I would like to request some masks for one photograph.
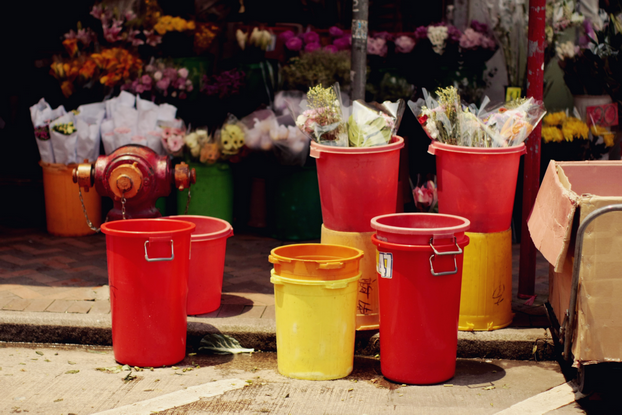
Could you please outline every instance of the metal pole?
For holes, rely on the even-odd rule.
[[[361,99],[365,100],[366,68],[367,45],[368,31],[368,0],[353,0],[353,5],[352,9],[353,13],[352,28],[351,26],[352,36],[351,72],[352,86],[352,100]]]
[[[535,291],[536,249],[529,234],[527,222],[535,201],[539,187],[541,147],[541,124],[532,132],[526,143],[527,151],[524,162],[522,213],[518,297],[525,298],[533,296]],[[543,93],[545,22],[545,14],[546,0],[529,0],[529,7],[528,51],[527,64],[527,96],[542,101]]]

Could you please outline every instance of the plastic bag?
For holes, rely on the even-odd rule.
[[[315,141],[321,144],[346,147],[348,146],[348,136],[346,123],[343,117],[341,95],[338,83],[328,88],[323,88],[321,84],[315,87],[310,88],[307,94],[307,100],[302,100],[298,107],[290,106],[290,110],[294,116],[296,124],[301,130],[305,134]]]
[[[541,101],[537,101],[532,97],[527,98],[522,98],[505,103],[493,109],[484,116],[477,118],[482,126],[485,132],[493,141],[493,147],[502,147],[515,146],[525,141],[538,123],[539,123],[546,113],[543,103]]]
[[[277,159],[281,165],[298,166],[304,166],[307,160],[309,153],[310,140],[295,124],[290,114],[276,118],[276,128],[270,131],[270,136],[273,143],[272,149]]]
[[[276,128],[278,128],[278,125],[275,114],[269,109],[262,109],[254,112],[243,118],[240,122],[246,126],[245,144],[248,148],[256,150],[262,150],[266,151],[272,149],[272,140],[269,133]]]
[[[215,141],[218,145],[223,156],[228,157],[238,154],[245,144],[245,140],[247,129],[245,125],[241,122],[232,114],[228,114],[226,119],[221,128],[217,130],[214,137]]]
[[[76,145],[78,136],[74,112],[70,112],[58,118],[50,124],[50,135],[55,159],[55,163],[68,165],[77,163]]]
[[[77,158],[78,162],[82,162],[86,160],[93,163],[99,155],[100,151],[101,131],[101,124],[105,115],[105,103],[93,103],[78,107],[79,112],[76,116],[76,125],[78,133],[77,144]]]
[[[66,114],[64,107],[60,106],[53,110],[43,97],[39,102],[31,107],[30,108],[30,112],[35,134],[37,144],[42,161],[46,163],[55,163],[55,159],[50,135],[49,124],[56,119]]]
[[[352,113],[348,120],[348,131],[349,145],[352,147],[369,147],[388,144],[399,128],[404,109],[404,101],[401,99],[394,103],[386,101],[381,104],[375,102],[371,103],[366,103],[362,100],[354,100],[352,107]]]

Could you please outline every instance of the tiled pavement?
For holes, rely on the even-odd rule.
[[[101,234],[75,238],[55,237],[40,229],[13,229],[0,227],[0,310],[52,313],[104,314],[110,313],[105,236]],[[227,243],[222,303],[219,310],[198,317],[236,318],[240,317],[251,318],[274,319],[274,306],[273,287],[269,280],[271,265],[267,259],[271,249],[290,242],[249,234],[234,235]],[[524,300],[517,299],[519,245],[513,245],[513,309],[516,314],[512,327],[544,327],[548,325],[542,305],[548,297],[548,264],[538,252],[536,276],[536,298],[533,305],[526,305]]]

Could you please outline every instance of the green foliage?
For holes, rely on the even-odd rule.
[[[319,84],[326,85],[332,85],[337,81],[343,90],[350,82],[350,56],[349,52],[345,51],[334,53],[322,50],[317,50],[309,53],[304,53],[299,57],[294,57],[282,68],[283,88],[285,90],[292,89],[306,91],[310,88]]]

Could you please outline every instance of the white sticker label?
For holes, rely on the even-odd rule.
[[[378,254],[377,271],[382,279],[383,278],[392,279],[393,262],[393,258],[392,253],[379,252]]]

